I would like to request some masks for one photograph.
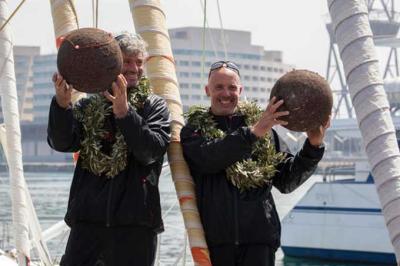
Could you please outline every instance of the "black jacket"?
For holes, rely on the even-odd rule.
[[[298,187],[311,176],[323,154],[324,148],[313,148],[307,139],[302,149],[294,156],[288,152],[285,161],[278,165],[279,172],[274,176],[272,184],[262,188],[254,189],[242,193],[226,179],[225,169],[236,162],[250,157],[253,145],[258,140],[246,125],[242,115],[237,114],[232,116],[214,116],[218,128],[227,133],[224,138],[207,141],[189,124],[181,130],[181,141],[185,158],[188,163],[196,185],[196,193],[198,205],[208,245],[213,246],[224,244],[267,244],[276,249],[280,244],[280,222],[271,193],[272,185],[283,193],[289,193]],[[275,146],[279,149],[279,139],[274,131]]]
[[[81,159],[77,162],[71,187],[68,208],[65,218],[66,223],[71,226],[75,223],[88,223],[109,226],[144,226],[159,232],[163,230],[158,183],[164,157],[170,138],[170,119],[165,100],[152,94],[146,101],[143,108],[136,111],[130,106],[127,116],[121,119],[115,119],[113,115],[106,119],[105,126],[114,133],[117,126],[123,135],[128,147],[128,163],[126,168],[110,180],[103,176],[97,176],[81,167]],[[54,149],[61,152],[75,152],[80,150],[80,143],[82,139],[82,125],[74,118],[71,108],[64,109],[59,107],[54,96],[50,108],[48,131],[48,143]],[[102,143],[105,152],[110,149],[112,143],[104,139]],[[77,104],[85,105],[85,99]]]

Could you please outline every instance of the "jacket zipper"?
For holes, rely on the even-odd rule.
[[[240,244],[239,239],[239,232],[238,215],[238,210],[237,193],[238,193],[236,189],[234,189],[234,198],[233,202],[234,206],[234,239],[235,245],[239,245]]]
[[[235,188],[233,191],[233,201],[234,209],[233,207],[234,215],[234,241],[235,245],[239,245],[240,244],[239,237],[239,231],[238,212],[238,192]],[[230,117],[225,118],[226,128],[227,126],[227,132],[231,132],[232,124],[232,116],[228,116]]]
[[[111,179],[110,182],[110,187],[108,195],[107,205],[106,222],[106,226],[109,227],[110,227],[111,223],[110,221],[111,217],[111,201],[113,186],[113,179]]]

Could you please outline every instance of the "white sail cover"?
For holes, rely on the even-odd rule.
[[[382,75],[379,70],[379,64],[373,41],[373,35],[369,23],[368,10],[364,0],[328,0],[328,5],[332,21],[333,28],[343,63],[347,82],[368,158],[372,171],[382,207],[382,211],[387,225],[398,263],[400,263],[400,156],[396,138],[395,130],[390,113],[388,100],[383,85]]]
[[[46,265],[50,265],[51,261],[46,245],[41,240],[41,232],[40,228],[27,187],[24,177],[23,170],[21,140],[21,133],[19,121],[18,101],[14,68],[13,47],[9,25],[7,25],[0,33],[0,92],[6,136],[5,141],[6,145],[4,150],[7,151],[7,160],[9,167],[10,185],[12,205],[12,211],[15,241],[16,249],[17,247],[19,265],[26,265],[30,258],[31,241],[36,244],[37,249],[41,258]],[[0,0],[0,25],[3,25],[9,16],[8,6],[6,0]]]
[[[28,215],[26,207],[26,195],[24,190],[22,158],[21,143],[21,136],[20,129],[16,85],[13,55],[13,47],[9,30],[9,26],[6,26],[0,34],[0,91],[6,134],[6,148],[9,154],[14,154],[9,159],[8,157],[12,203],[13,222],[15,230],[15,238],[17,250],[29,259],[30,256],[29,231],[27,222],[28,220]],[[0,25],[4,24],[9,15],[7,1],[0,0]]]

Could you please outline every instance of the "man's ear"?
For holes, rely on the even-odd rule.
[[[243,90],[243,86],[241,84],[239,91],[239,96],[241,94]]]
[[[205,89],[205,91],[207,96],[210,97],[210,90],[208,86],[206,84]]]

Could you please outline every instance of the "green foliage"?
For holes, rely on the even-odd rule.
[[[101,141],[107,137],[111,133],[104,129],[104,124],[107,118],[112,116],[112,106],[104,96],[97,94],[86,100],[87,103],[84,107],[80,106],[75,106],[73,110],[74,117],[81,122],[83,130],[83,139],[81,142],[81,149],[79,153],[82,161],[82,167],[90,171],[96,175],[100,175],[104,174],[110,179],[126,168],[127,164],[127,145],[122,134],[117,127],[115,137],[115,141],[112,147],[109,155],[101,151],[102,148]],[[142,78],[139,83],[138,87],[128,93],[128,102],[135,108],[143,108],[144,103],[151,92],[148,79]]]
[[[254,145],[251,159],[243,160],[232,165],[226,169],[226,176],[228,180],[242,192],[253,188],[262,187],[270,182],[277,171],[276,166],[285,159],[285,155],[280,152],[276,152],[274,144],[272,143],[270,134],[267,134],[264,138],[257,141]],[[185,115],[188,120],[188,124],[193,126],[200,131],[200,134],[207,139],[223,138],[226,134],[221,130],[216,128],[217,125],[207,108],[197,106],[193,106]],[[238,107],[238,111],[245,116],[246,125],[252,125],[259,120],[262,114],[262,110],[253,102],[241,102]]]

